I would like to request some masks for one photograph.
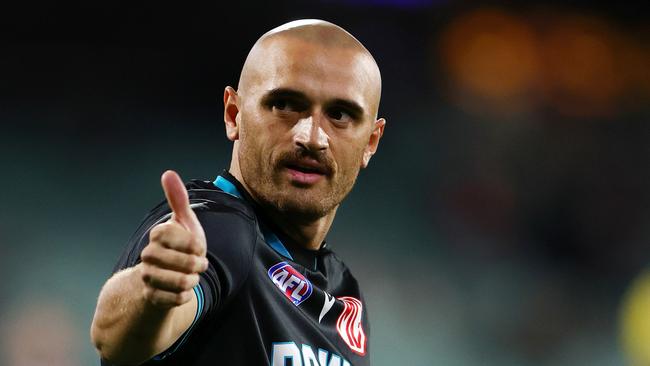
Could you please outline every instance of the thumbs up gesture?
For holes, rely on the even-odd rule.
[[[179,175],[173,171],[166,171],[161,178],[161,183],[168,203],[172,211],[171,219],[152,228],[150,232],[148,244],[141,253],[142,265],[140,269],[141,277],[145,285],[144,290],[144,297],[150,304],[164,308],[169,308],[182,305],[191,300],[193,295],[193,287],[199,283],[199,274],[207,269],[208,263],[206,256],[207,247],[204,231],[189,203],[188,194]]]

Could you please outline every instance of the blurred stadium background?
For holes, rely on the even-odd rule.
[[[96,297],[125,242],[147,210],[163,198],[158,179],[163,169],[174,168],[185,178],[210,179],[229,163],[230,146],[223,133],[221,97],[224,85],[235,85],[245,54],[259,35],[282,22],[305,17],[325,18],[350,30],[373,52],[384,74],[382,113],[389,121],[379,152],[340,211],[329,240],[359,277],[370,305],[373,365],[455,365],[577,366],[650,365],[650,333],[650,285],[640,275],[650,262],[650,55],[648,7],[644,2],[526,1],[347,0],[283,1],[259,2],[20,2],[0,10],[0,278],[0,364],[10,366],[70,366],[99,364],[87,337]]]

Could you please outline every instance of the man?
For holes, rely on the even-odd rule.
[[[102,288],[90,332],[104,365],[297,365],[337,366],[369,364],[367,312],[357,282],[324,241],[341,201],[350,192],[360,169],[366,167],[376,150],[386,122],[377,118],[381,84],[380,73],[372,56],[353,36],[334,24],[316,20],[304,20],[288,23],[263,35],[254,45],[243,66],[237,91],[228,86],[224,93],[224,117],[227,137],[233,142],[231,166],[213,182],[192,181],[185,188],[176,172],[166,171],[161,179],[167,201],[152,210],[131,239],[112,276]]]

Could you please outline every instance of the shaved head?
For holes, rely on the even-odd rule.
[[[248,55],[241,72],[238,87],[239,94],[245,94],[252,84],[257,84],[260,78],[264,76],[269,70],[265,67],[273,56],[274,51],[287,46],[300,47],[319,47],[325,56],[343,52],[349,54],[357,54],[358,61],[363,63],[364,75],[357,75],[367,83],[373,99],[375,108],[375,117],[378,109],[381,92],[381,77],[379,69],[371,53],[351,34],[339,26],[326,21],[315,19],[305,19],[290,22],[277,27],[264,34],[256,41]]]
[[[243,66],[237,90],[227,86],[224,96],[227,137],[234,142],[231,169],[233,173],[262,206],[281,217],[311,221],[319,220],[324,217],[332,219],[337,207],[351,189],[361,168],[365,168],[376,149],[385,124],[385,119],[377,119],[381,90],[381,76],[375,60],[364,46],[352,35],[337,25],[321,20],[299,20],[282,25],[262,35],[253,46]]]

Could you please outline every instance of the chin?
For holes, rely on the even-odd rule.
[[[328,204],[328,200],[318,196],[314,197],[309,194],[293,194],[285,191],[285,194],[275,199],[275,208],[284,215],[290,215],[294,217],[309,221],[317,220],[327,215],[335,208],[336,204]]]
[[[315,185],[305,186],[293,184],[296,183],[289,181],[282,175],[276,175],[269,179],[260,179],[260,175],[252,175],[252,179],[247,181],[254,197],[264,208],[270,212],[275,212],[283,216],[290,217],[295,220],[307,222],[315,221],[328,215],[336,209],[349,190],[341,190],[336,184],[332,187],[324,182]]]

